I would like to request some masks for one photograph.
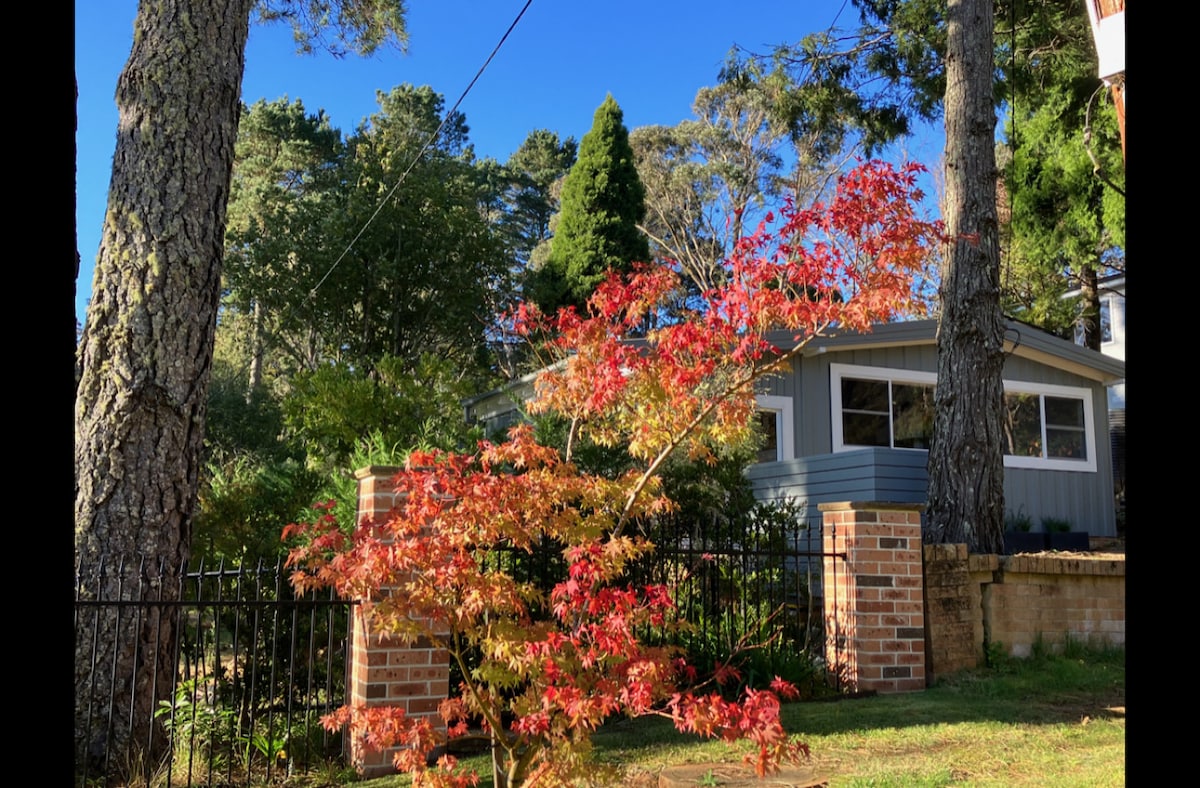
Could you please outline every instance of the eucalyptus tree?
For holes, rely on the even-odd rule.
[[[695,117],[673,126],[648,126],[635,129],[629,137],[637,158],[639,174],[647,192],[647,216],[641,227],[650,238],[654,256],[675,261],[694,293],[719,285],[723,270],[720,264],[732,251],[734,244],[787,198],[799,205],[807,204],[822,192],[848,156],[840,146],[845,136],[837,129],[829,129],[817,136],[795,133],[780,107],[791,100],[792,81],[781,71],[766,72],[751,62],[732,63],[717,86],[699,89],[692,106]]]
[[[225,220],[238,124],[246,42],[252,17],[290,20],[303,47],[327,40],[337,47],[368,52],[385,43],[405,45],[404,6],[399,0],[222,0],[205,3],[164,0],[137,5],[130,56],[116,84],[119,123],[105,220],[81,343],[75,407],[75,554],[80,565],[118,564],[123,557],[138,556],[155,571],[174,577],[187,566],[198,490],[214,332],[220,298]],[[172,679],[178,618],[169,604],[142,618],[137,626],[122,626],[116,609],[99,608],[94,616],[79,617],[76,629],[75,690],[75,757],[80,766],[101,751],[117,755],[107,763],[157,763],[166,737],[151,737],[159,701],[166,699]],[[116,597],[122,579],[113,573],[84,585],[87,595]],[[164,582],[161,591],[170,603],[173,583]]]

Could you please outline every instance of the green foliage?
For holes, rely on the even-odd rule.
[[[809,34],[795,45],[779,45],[768,55],[732,53],[722,71],[723,81],[753,78],[755,74],[773,73],[785,76],[789,87],[775,99],[779,115],[797,137],[807,137],[815,141],[817,150],[836,152],[852,137],[870,157],[886,145],[912,133],[917,123],[938,120],[945,89],[945,4],[936,0],[903,0],[897,1],[853,0],[859,12],[859,28],[851,31],[836,28]]]
[[[403,360],[384,356],[370,372],[344,364],[324,366],[314,372],[298,374],[283,407],[288,434],[304,447],[310,466],[324,470],[343,469],[365,436],[377,434],[379,445],[412,447],[465,448],[474,436],[465,423],[461,403],[473,389],[450,360],[426,354],[413,367]]]
[[[222,707],[206,696],[214,689],[208,682],[203,684],[196,679],[188,679],[179,682],[172,700],[161,700],[155,714],[174,741],[184,760],[202,760],[206,762],[211,757],[220,759],[235,735],[237,723],[237,713],[235,709]]]
[[[353,471],[372,466],[402,466],[409,453],[405,444],[389,442],[380,430],[373,429],[358,439],[342,467],[329,473],[319,494],[313,500],[333,500],[335,504],[332,512],[347,530],[351,530],[357,519],[358,490]]]
[[[286,21],[291,24],[298,52],[306,54],[322,49],[340,57],[350,51],[369,56],[381,46],[390,45],[404,52],[407,48],[406,3],[402,0],[340,0],[333,2],[326,0],[264,0],[254,5],[259,22]]]
[[[288,749],[300,750],[307,756],[329,749],[327,738],[315,714],[302,712],[292,715],[259,713],[258,717],[244,718],[235,703],[219,694],[222,683],[214,680],[185,679],[178,682],[172,699],[161,701],[155,715],[173,742],[174,750],[171,781],[183,784],[207,784],[212,777],[233,770],[254,772],[257,780],[268,769],[278,774],[287,771],[293,756]],[[312,775],[297,776],[298,784],[311,785]]]
[[[336,362],[367,370],[382,356],[402,358],[414,365],[421,354],[434,353],[456,360],[464,370],[488,368],[486,333],[492,317],[511,295],[509,253],[492,211],[501,190],[494,161],[477,162],[468,142],[468,127],[461,113],[446,114],[442,97],[430,88],[403,85],[379,95],[380,110],[344,141],[321,113],[307,114],[299,101],[258,102],[244,112],[239,137],[228,233],[223,330],[237,330],[246,358],[256,358],[283,378]]]
[[[1032,529],[1032,518],[1025,512],[1023,506],[1016,512],[1009,511],[1006,516],[1005,521],[1005,526],[1007,531],[1030,532]]]
[[[1072,525],[1070,521],[1064,518],[1052,517],[1043,517],[1041,520],[1043,530],[1047,533],[1069,533],[1072,529]]]
[[[1099,350],[1098,297],[1092,290],[1095,279],[1123,269],[1125,237],[1124,165],[1117,119],[1108,89],[1097,79],[1095,45],[1086,11],[1070,0],[1047,0],[1034,4],[1018,4],[1016,20],[997,20],[1013,27],[1007,68],[1013,73],[1013,95],[1006,118],[1004,146],[998,155],[1012,212],[1001,275],[1005,308],[1046,330],[1069,336],[1076,322],[1085,316],[1093,326],[1090,339]],[[1062,298],[1070,289],[1083,289],[1084,300]]]
[[[247,381],[243,371],[236,368],[231,360],[217,355],[214,359],[210,383],[205,437],[208,457],[225,457],[236,454],[251,452],[277,461],[297,456],[291,447],[280,440],[283,430],[283,413],[279,402],[264,386],[257,387],[247,392]]]
[[[634,262],[649,262],[649,242],[637,227],[645,213],[645,190],[639,178],[622,112],[610,93],[596,111],[591,129],[580,141],[578,158],[565,179],[562,191],[561,208],[546,265],[534,273],[529,284],[530,297],[548,314],[564,304],[582,307],[595,287],[610,270],[627,271]]]
[[[551,218],[557,213],[562,182],[575,163],[579,145],[574,138],[561,139],[557,133],[541,128],[530,133],[525,140],[504,165],[508,178],[506,202],[510,207],[501,222],[513,238],[513,248],[519,262],[527,263],[535,247],[551,238]]]
[[[323,477],[292,458],[276,459],[259,453],[241,452],[213,457],[206,466],[205,482],[202,486],[193,537],[193,557],[207,562],[225,560],[252,565],[259,561],[273,562],[287,552],[278,537],[282,526],[303,517],[320,488]]]

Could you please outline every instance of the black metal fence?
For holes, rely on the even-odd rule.
[[[319,717],[345,704],[349,604],[327,593],[296,597],[282,564],[243,566],[203,566],[174,578],[140,561],[127,561],[115,566],[77,566],[75,615],[76,653],[104,654],[87,640],[105,639],[144,648],[146,635],[129,637],[169,610],[180,636],[175,639],[174,674],[159,682],[135,674],[153,669],[145,656],[127,664],[115,655],[96,657],[81,679],[77,663],[76,703],[98,705],[84,720],[81,732],[77,707],[77,738],[105,744],[76,759],[76,785],[169,786],[270,784],[296,774],[341,768],[341,740],[321,727]],[[107,746],[117,732],[132,731],[128,747]],[[132,719],[135,709],[144,709],[152,702],[153,720]],[[116,676],[125,664],[133,665],[132,676]],[[154,692],[151,702],[134,695]]]
[[[153,691],[153,721],[141,752],[162,752],[151,762],[121,763],[122,754],[107,748],[76,759],[77,786],[229,786],[278,784],[302,774],[345,770],[340,736],[324,730],[318,719],[345,704],[349,604],[328,592],[297,599],[282,565],[200,567],[174,579],[140,563],[128,562],[116,567],[77,567],[75,619],[77,655],[81,636],[98,638],[96,623],[115,610],[120,627],[138,628],[164,607],[177,612],[180,632],[166,688],[134,679],[114,687],[92,726],[103,730],[78,731],[85,741],[104,741],[138,705],[131,693]],[[775,674],[814,689],[828,681],[822,663],[824,621],[820,588],[822,558],[817,534],[790,521],[730,535],[675,525],[651,535],[657,549],[629,572],[634,584],[661,583],[671,588],[684,628],[643,632],[645,640],[679,646],[701,671],[735,656],[745,684],[763,685]],[[491,566],[549,589],[564,573],[562,552],[548,544],[532,554],[495,550],[487,556]],[[119,672],[116,661],[90,664],[92,677],[107,677]],[[97,693],[80,685],[77,674],[76,703]]]
[[[743,684],[761,686],[776,674],[812,688],[824,682],[824,621],[822,586],[822,553],[819,533],[800,524],[804,521],[786,510],[773,519],[743,524],[735,532],[666,520],[646,535],[656,548],[627,572],[632,585],[662,584],[670,588],[680,622],[641,633],[647,642],[678,646],[701,672],[730,659],[743,675]],[[508,572],[521,581],[535,583],[547,592],[566,570],[559,547],[548,544],[532,552],[498,549],[489,553],[488,565]]]

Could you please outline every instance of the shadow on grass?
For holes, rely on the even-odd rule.
[[[954,723],[989,722],[1008,724],[1045,725],[1124,717],[1125,654],[1123,650],[1085,650],[1075,646],[1062,655],[1041,654],[1027,659],[999,658],[992,667],[966,671],[941,679],[923,692],[835,698],[784,704],[781,715],[785,730],[800,736],[827,736],[857,732]],[[678,732],[668,720],[643,718],[635,720],[616,720],[602,727],[592,739],[598,754],[612,748],[630,757],[657,749],[695,746],[698,739]]]

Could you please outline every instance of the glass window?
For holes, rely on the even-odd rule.
[[[770,410],[759,410],[757,414],[759,423],[760,432],[763,441],[757,453],[757,462],[774,462],[780,460],[779,449],[779,412]]]
[[[867,446],[927,450],[931,445],[934,417],[935,376],[930,373],[834,363],[830,365],[833,406],[833,451],[841,451]],[[1085,388],[1043,383],[1005,381],[1003,424],[1005,467],[1095,472],[1097,467],[1091,392]]]
[[[928,449],[933,430],[935,388],[931,385],[893,383],[893,432],[894,446],[900,448]]]
[[[1005,454],[1016,456],[1037,457],[1042,456],[1042,445],[1040,403],[1040,399],[1036,394],[1006,393],[1004,400],[1005,404],[1004,425],[1007,444]]]
[[[934,387],[930,385],[844,377],[841,381],[842,397],[842,442],[848,445],[927,449],[932,432]]]
[[[844,443],[867,446],[890,446],[889,399],[889,381],[883,381],[843,378],[842,383],[842,414]]]
[[[794,405],[791,397],[761,394],[756,396],[758,406],[756,415],[757,429],[762,442],[756,456],[756,461],[761,463],[776,462],[794,459],[793,414]]]
[[[1102,343],[1108,343],[1113,341],[1112,320],[1112,297],[1107,297],[1100,300],[1099,324]],[[1083,322],[1081,318],[1076,324],[1074,329],[1075,343],[1081,345],[1085,343]]]
[[[1087,459],[1084,409],[1083,400],[1072,398],[1045,396],[1044,401],[1046,432],[1047,457],[1054,458]]]

